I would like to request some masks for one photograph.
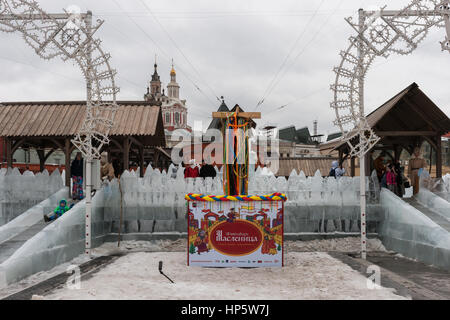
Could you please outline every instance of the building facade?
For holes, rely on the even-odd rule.
[[[166,144],[169,148],[173,146],[172,135],[175,130],[181,130],[186,131],[185,134],[189,134],[192,130],[190,126],[187,123],[187,115],[186,100],[180,99],[180,87],[176,80],[176,72],[173,65],[170,73],[170,81],[167,86],[167,95],[165,89],[162,89],[162,83],[157,70],[157,65],[155,61],[154,68],[154,72],[144,97],[145,101],[152,101],[156,104],[161,106],[166,139]]]

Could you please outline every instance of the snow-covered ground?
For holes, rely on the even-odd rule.
[[[208,268],[186,267],[186,254],[182,252],[133,252],[118,259],[81,283],[81,289],[77,290],[65,288],[59,289],[43,298],[52,300],[65,299],[195,299],[319,299],[403,299],[403,297],[394,294],[391,289],[382,288],[378,289],[368,289],[365,277],[345,264],[335,259],[323,252],[290,252],[287,257],[287,265],[283,268],[255,268],[251,269],[235,268]],[[164,262],[164,271],[176,284],[171,283],[162,275],[158,271],[159,260]]]
[[[45,299],[402,299],[389,289],[369,290],[366,284],[366,278],[346,265],[328,255],[326,251],[354,252],[359,250],[360,243],[357,237],[304,241],[289,241],[285,243],[286,265],[283,269],[275,268],[247,269],[237,268],[202,268],[186,266],[186,240],[182,239],[174,241],[165,240],[159,241],[123,241],[119,249],[116,243],[106,243],[93,251],[94,256],[108,255],[119,252],[126,252],[127,254],[101,270],[88,279],[82,281],[80,290],[60,289],[45,297]],[[65,271],[72,264],[78,265],[87,261],[82,254],[71,262],[59,266],[47,272],[41,272],[8,287],[0,292],[0,298],[21,290]],[[386,251],[378,239],[370,239],[368,243],[368,251]],[[158,272],[158,261],[164,261],[164,272],[176,282],[172,284]]]

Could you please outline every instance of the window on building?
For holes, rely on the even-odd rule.
[[[170,113],[166,113],[165,116],[165,120],[166,124],[170,123]]]
[[[177,111],[175,114],[175,123],[178,124],[180,123],[180,115]]]

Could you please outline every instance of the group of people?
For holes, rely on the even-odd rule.
[[[209,177],[213,178],[216,177],[217,173],[215,169],[212,165],[207,163],[203,160],[202,159],[202,163],[200,167],[196,165],[195,160],[190,160],[188,165],[185,168],[184,173],[184,177],[187,178],[199,178],[197,177],[205,178]]]
[[[84,174],[83,176],[84,166],[82,156],[79,151],[71,164],[71,171],[72,185],[72,199],[75,201],[81,200],[84,198],[83,189],[83,184]],[[100,176],[102,181],[108,180],[110,181],[115,178],[115,172],[112,163],[108,160],[108,156],[106,152],[101,154],[100,167]]]
[[[414,149],[413,155],[409,161],[408,166],[408,171],[409,181],[404,173],[404,169],[399,162],[394,163],[390,161],[387,161],[385,152],[381,152],[379,156],[374,161],[374,166],[381,186],[390,190],[400,197],[402,197],[405,193],[405,188],[413,187],[413,195],[417,194],[419,191],[419,181],[422,170],[426,167],[427,163],[421,156],[421,152],[419,146]]]
[[[47,222],[55,220],[59,218],[73,207],[76,201],[81,201],[84,197],[83,187],[84,171],[84,167],[82,155],[79,151],[73,161],[72,161],[70,170],[71,174],[72,182],[72,198],[73,202],[69,205],[66,199],[62,199],[52,213],[44,215],[44,221]],[[108,159],[107,153],[102,153],[100,163],[100,176],[102,181],[110,181],[115,178],[114,169],[112,163]]]

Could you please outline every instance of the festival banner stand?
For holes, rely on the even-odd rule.
[[[248,184],[248,159],[249,149],[247,128],[251,126],[251,118],[259,118],[261,114],[256,112],[250,113],[241,112],[240,107],[236,106],[234,112],[214,112],[212,117],[226,120],[222,129],[224,140],[224,163],[223,167],[224,195],[220,196],[193,194],[187,194],[185,197],[188,202],[188,231],[187,262],[189,266],[214,267],[280,267],[284,266],[283,237],[284,203],[287,199],[284,194],[278,193],[262,196],[247,196]]]
[[[214,267],[283,267],[283,218],[284,202],[286,198],[284,194],[275,193],[267,196],[210,196],[195,194],[185,195],[188,202],[188,266]]]

